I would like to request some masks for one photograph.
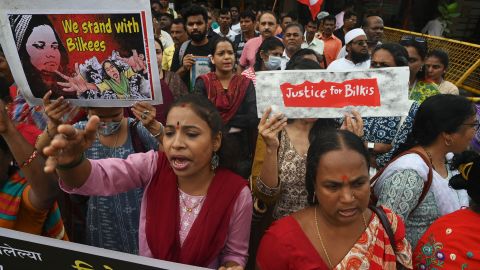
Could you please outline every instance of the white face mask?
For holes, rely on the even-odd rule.
[[[263,63],[265,64],[265,67],[269,70],[276,70],[280,68],[282,61],[282,57],[277,56],[269,55],[268,61]]]

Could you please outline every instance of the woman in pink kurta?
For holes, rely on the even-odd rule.
[[[57,136],[45,150],[46,154],[50,156],[45,169],[51,171],[55,168],[62,180],[61,185],[64,191],[86,195],[110,195],[140,187],[145,187],[141,208],[139,235],[140,255],[176,262],[212,268],[234,267],[242,270],[247,260],[248,243],[252,210],[252,202],[246,181],[226,168],[221,135],[222,122],[218,113],[209,101],[199,96],[185,96],[178,100],[167,113],[166,127],[158,128],[164,152],[149,152],[130,155],[126,160],[119,159],[87,160],[79,157],[83,148],[88,146],[89,141],[96,131],[97,117],[91,117],[85,131],[76,130],[69,126],[61,126],[58,131],[65,136]],[[151,117],[148,110],[133,110],[133,114],[138,114],[139,118]]]

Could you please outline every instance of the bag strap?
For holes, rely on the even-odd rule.
[[[410,154],[415,154],[419,155],[429,168],[429,171],[427,175],[427,180],[424,185],[422,191],[422,192],[416,205],[412,210],[412,212],[420,205],[426,196],[429,190],[432,183],[433,177],[433,168],[430,159],[423,154],[423,153],[419,151],[414,149],[410,149],[398,155],[391,160],[379,171],[372,177],[371,182],[372,189],[375,185],[378,179],[383,173],[384,171],[388,166],[399,158],[405,155]]]
[[[192,40],[188,40],[184,42],[183,42],[179,50],[179,60],[180,66],[184,64],[181,63],[183,63],[183,59],[186,51],[191,41]]]
[[[380,221],[386,232],[390,241],[390,243],[395,253],[396,253],[396,243],[393,230],[390,222],[383,208],[381,207],[373,206],[369,206],[370,210],[375,213],[380,220]]]

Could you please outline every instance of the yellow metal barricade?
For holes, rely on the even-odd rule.
[[[449,56],[449,67],[445,79],[453,83],[458,87],[480,96],[480,45],[460,41],[446,38],[427,35],[421,33],[408,31],[387,27],[386,26],[384,31],[385,35],[384,42],[399,42],[402,36],[407,35],[422,37],[426,39],[430,50],[437,48],[445,50]]]

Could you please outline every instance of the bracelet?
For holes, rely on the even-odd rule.
[[[82,155],[79,160],[74,161],[67,164],[57,164],[56,169],[59,170],[69,170],[74,168],[80,165],[86,158],[84,153],[82,153]]]
[[[164,127],[162,123],[160,122],[159,121],[160,126],[160,130],[157,134],[151,135],[155,138],[156,138],[163,134],[164,132]]]
[[[38,153],[37,150],[34,150],[30,156],[20,165],[19,166],[20,170],[21,169],[28,165],[32,163],[35,158],[36,158]]]

